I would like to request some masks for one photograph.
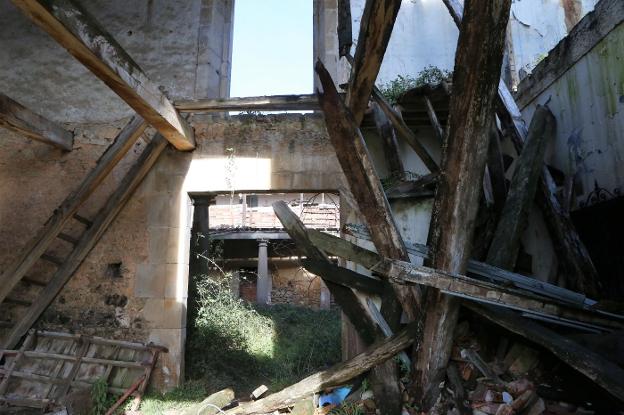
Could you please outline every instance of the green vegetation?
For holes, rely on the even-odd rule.
[[[91,399],[92,403],[91,414],[94,415],[104,415],[107,411],[115,402],[117,398],[116,396],[113,396],[108,393],[108,385],[106,379],[102,378],[96,381],[93,385],[91,391]]]
[[[446,70],[442,70],[434,66],[428,66],[421,70],[415,78],[408,75],[404,76],[400,75],[395,79],[381,86],[380,90],[386,99],[392,104],[396,104],[399,97],[408,90],[429,84],[437,84],[441,82],[450,80],[452,73]]]
[[[231,386],[239,397],[247,397],[259,384],[265,384],[274,392],[340,360],[340,319],[337,311],[319,311],[287,305],[275,305],[268,307],[258,307],[232,297],[228,276],[217,280],[203,276],[193,278],[197,305],[196,311],[189,305],[193,323],[187,330],[186,368],[188,381],[181,387],[167,394],[147,396],[141,406],[143,414],[162,413],[166,410],[183,408],[200,401],[210,394]]]

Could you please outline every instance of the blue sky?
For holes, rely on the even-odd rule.
[[[231,96],[247,96],[312,93],[313,89],[313,0],[236,0],[235,4]]]

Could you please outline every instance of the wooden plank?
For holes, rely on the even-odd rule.
[[[41,28],[100,79],[179,150],[191,150],[195,148],[193,130],[179,114],[168,99],[112,37],[84,10],[71,0],[13,0],[14,4]]]
[[[505,175],[505,171],[498,129],[494,121],[490,131],[490,137],[488,147],[488,155],[487,166],[492,187],[492,193],[493,195],[495,208],[497,212],[501,210],[507,196],[507,185]]]
[[[443,145],[445,141],[445,135],[444,130],[441,125],[431,102],[431,101],[427,95],[423,95],[423,99],[427,113],[437,139]]]
[[[516,164],[509,191],[487,255],[486,263],[505,269],[513,271],[520,246],[520,239],[527,225],[529,211],[534,201],[542,165],[544,164],[544,156],[548,143],[554,141],[556,129],[556,119],[547,107],[538,106],[532,120],[525,145]]]
[[[66,130],[57,124],[32,111],[0,92],[0,126],[4,127],[28,138],[42,142],[56,147],[66,151],[71,151],[73,147],[73,133]]]
[[[405,169],[401,158],[397,140],[394,129],[390,121],[377,104],[373,104],[373,111],[374,119],[377,131],[382,140],[385,157],[390,172],[390,176],[403,178],[405,174]]]
[[[410,198],[433,197],[439,174],[437,173],[431,173],[414,180],[402,181],[385,189],[385,193],[388,200],[393,200]]]
[[[177,101],[174,106],[180,111],[198,113],[209,112],[242,111],[259,111],[316,110],[320,109],[316,95],[312,94],[305,94],[301,95],[283,95],[223,98]]]
[[[390,206],[363,138],[352,115],[340,99],[331,77],[321,62],[317,62],[315,70],[319,76],[324,90],[323,94],[319,94],[319,101],[324,113],[328,133],[338,159],[360,212],[368,225],[373,242],[380,253],[387,257],[409,261],[407,250],[393,217]],[[414,321],[418,316],[417,306],[420,296],[419,290],[407,290],[397,286],[395,292],[405,313]],[[389,321],[391,327],[395,324]]]
[[[360,23],[360,30],[357,41],[357,45],[352,66],[351,75],[346,101],[348,107],[353,115],[354,122],[358,127],[361,123],[366,109],[386,50],[399,9],[401,5],[401,0],[389,0],[383,1],[367,0]]]
[[[530,75],[520,81],[518,87],[517,100],[519,107],[523,109],[555,82],[591,50],[614,29],[620,25],[624,19],[624,3],[620,0],[604,0],[597,3],[593,11],[589,12],[570,32],[567,37],[563,38],[532,71]]]
[[[107,199],[106,203],[99,211],[91,227],[86,230],[73,250],[59,269],[54,274],[46,288],[30,308],[25,313],[3,341],[3,348],[8,349],[13,348],[24,334],[53,300],[73,274],[124,206],[167,145],[167,141],[159,134],[157,134],[122,180],[113,194]]]
[[[542,169],[542,175],[538,189],[538,195],[537,200],[541,208],[559,260],[565,271],[569,276],[567,281],[569,286],[590,296],[597,297],[599,292],[598,275],[587,249],[581,240],[570,218],[556,196],[556,187],[548,168],[544,165]],[[511,93],[502,79],[499,81],[498,94],[499,107],[498,116],[510,132],[510,137],[518,153],[520,154],[528,133],[521,115],[520,110]],[[460,26],[463,12],[462,5],[456,0],[443,0],[455,22]]]
[[[350,0],[337,0],[338,14],[338,28],[337,26],[339,49],[339,56],[343,57],[350,54],[350,50],[353,42],[351,10]]]
[[[624,371],[620,367],[606,359],[602,355],[584,347],[570,339],[563,336],[534,322],[519,317],[514,313],[489,307],[485,307],[467,303],[467,307],[491,321],[519,335],[548,349],[557,357],[584,375],[621,401],[624,401]]]
[[[582,302],[571,302],[565,303],[559,300],[553,295],[552,300],[536,294],[519,290],[508,284],[494,284],[457,274],[452,274],[426,267],[421,267],[402,261],[398,261],[384,258],[375,252],[366,249],[340,238],[314,230],[308,230],[308,235],[311,242],[328,253],[357,263],[374,272],[391,279],[401,284],[421,284],[426,286],[443,290],[447,293],[452,295],[524,311],[536,313],[553,318],[559,318],[601,326],[608,330],[616,330],[624,325],[624,316],[604,316],[593,310],[585,308]],[[357,278],[358,273],[352,273],[349,278],[342,276],[338,283],[346,284]],[[478,273],[485,273],[486,270],[496,268],[486,264],[472,261],[480,266],[486,266]],[[333,276],[328,274],[328,279],[333,280]],[[539,287],[535,291],[539,292]]]
[[[226,411],[226,415],[237,414],[244,414],[248,415],[270,413],[276,410],[292,406],[298,401],[324,389],[344,384],[361,374],[391,358],[415,342],[417,330],[417,323],[411,323],[397,334],[387,339],[379,341],[372,345],[364,352],[345,362],[340,363],[326,370],[314,374],[293,385],[259,400],[240,404],[239,406]]]
[[[587,298],[584,294],[576,292],[530,277],[512,272],[475,260],[468,260],[468,273],[508,286],[514,286],[534,293],[538,295],[552,298],[560,302],[565,302],[577,307],[591,307],[597,302]],[[351,249],[352,246],[357,246],[345,240],[326,233],[310,229],[308,233],[311,241],[322,249],[332,254],[347,258],[353,257],[352,261],[365,265],[373,258],[375,262],[371,266],[382,258],[376,253],[372,257],[368,257]],[[413,255],[424,258],[429,258],[429,248],[424,244],[412,243],[408,248],[408,252]],[[357,234],[358,238],[370,240],[368,232],[362,230]],[[365,251],[370,254],[371,251],[358,247]]]
[[[400,113],[393,109],[382,94],[377,87],[374,87],[372,93],[372,100],[381,108],[393,125],[398,134],[405,140],[416,153],[428,169],[433,173],[438,172],[439,168],[438,164],[431,156],[425,147],[420,142],[412,130],[407,126]]]
[[[431,235],[434,268],[452,273],[465,273],[475,228],[475,221],[483,186],[483,177],[486,165],[489,136],[496,100],[496,93],[500,78],[504,50],[506,29],[511,7],[511,0],[497,0],[485,2],[466,0],[465,11],[460,31],[453,75],[453,91],[449,106],[448,133],[441,169],[443,173],[439,182],[434,205]],[[429,290],[425,300],[424,315],[423,342],[416,361],[416,383],[420,389],[424,409],[431,408],[439,394],[439,384],[444,378],[451,351],[454,330],[460,305],[454,298],[446,296],[439,290]]]
[[[61,231],[63,227],[115,166],[132,147],[139,136],[146,129],[146,123],[139,117],[135,117],[125,126],[112,143],[101,156],[93,169],[85,178],[76,190],[69,195],[54,212],[39,232],[20,252],[19,256],[4,271],[0,279],[3,283],[0,287],[0,303],[9,293],[47,249]]]
[[[310,259],[303,259],[301,262],[305,269],[316,275],[331,275],[331,281],[344,286],[370,294],[379,295],[383,294],[384,282],[374,277],[365,278],[361,278],[361,274],[356,273],[348,269],[334,266],[331,262]]]
[[[25,351],[23,355],[28,358],[34,359],[51,360],[60,360],[72,362],[76,362],[79,358],[81,362],[85,364],[89,364],[108,365],[113,367],[117,367],[141,369],[145,368],[146,364],[139,362],[126,361],[106,359],[99,358],[85,357],[80,358],[72,355],[45,352],[31,351]],[[14,355],[20,352],[17,350],[4,350],[3,353],[8,356]]]

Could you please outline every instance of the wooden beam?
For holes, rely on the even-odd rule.
[[[548,168],[544,165],[542,169],[542,176],[539,184],[537,201],[540,205],[560,263],[569,276],[568,281],[570,286],[592,297],[597,297],[599,290],[599,279],[598,274],[585,245],[581,240],[570,218],[556,196],[556,187]],[[499,118],[510,132],[510,137],[519,155],[520,154],[528,133],[524,123],[518,106],[511,93],[502,79],[499,82],[498,93]],[[458,0],[443,0],[455,22],[460,26],[462,19],[463,9]]]
[[[357,45],[352,66],[351,77],[347,94],[346,102],[358,127],[361,123],[366,109],[384,56],[402,0],[389,0],[383,1],[367,0],[360,23],[360,30],[357,41]]]
[[[226,415],[241,414],[249,415],[270,413],[276,410],[292,406],[298,401],[325,389],[345,384],[374,367],[383,363],[414,343],[417,331],[417,323],[412,323],[390,338],[379,341],[372,345],[364,352],[345,362],[337,364],[330,368],[312,375],[291,386],[257,401],[245,403],[226,411]]]
[[[442,146],[445,140],[445,135],[444,130],[441,125],[429,97],[425,94],[423,95],[423,99],[428,116],[434,130],[434,134]]]
[[[490,132],[490,137],[488,147],[488,157],[487,166],[492,186],[492,192],[496,210],[501,211],[507,196],[507,185],[505,177],[505,171],[498,129],[495,122],[493,122]]]
[[[337,30],[338,34],[339,50],[339,56],[343,57],[349,55],[353,43],[352,22],[350,0],[337,0],[338,10],[338,26]]]
[[[328,134],[336,152],[337,157],[358,207],[359,211],[365,219],[370,231],[371,238],[378,251],[385,257],[409,261],[407,250],[393,217],[391,209],[371,158],[363,138],[351,113],[339,97],[331,77],[319,60],[315,68],[324,90],[319,96],[319,102],[324,113]],[[405,313],[413,320],[418,319],[418,311],[417,306],[421,295],[419,290],[409,290],[399,287],[395,287],[395,291]],[[392,328],[393,323],[388,322]]]
[[[158,133],[143,151],[140,156],[124,177],[113,194],[108,198],[105,204],[98,213],[91,227],[86,230],[80,238],[78,243],[59,269],[54,274],[42,293],[11,330],[3,342],[3,349],[12,349],[54,299],[74,273],[125,205],[148,172],[166,147],[167,141]]]
[[[376,339],[384,337],[383,332],[376,324],[369,312],[352,290],[330,280],[330,276],[319,270],[321,277],[348,319],[366,344],[370,344]],[[283,201],[273,203],[274,211],[282,224],[291,237],[308,258],[326,264],[331,264],[326,254],[317,248],[310,242],[304,225]],[[371,375],[371,381],[373,389],[378,395],[395,399],[400,403],[400,391],[398,387],[398,374],[394,362],[390,361],[382,364],[374,369]],[[397,405],[390,403],[390,407],[393,411]],[[384,289],[384,293],[388,292],[388,289]]]
[[[364,342],[368,344],[372,344],[378,335],[374,322],[371,317],[352,290],[344,287],[329,280],[326,280],[324,275],[319,275],[324,279],[327,286],[335,300],[349,320],[353,325]],[[304,225],[294,212],[293,212],[284,201],[280,201],[273,204],[273,208],[276,215],[290,236],[297,246],[305,255],[309,259],[329,262],[327,255],[312,244],[309,239]]]
[[[319,110],[320,108],[315,94],[306,94],[302,95],[281,95],[246,97],[240,97],[176,101],[175,106],[179,111],[199,113],[208,112],[243,111],[256,111]]]
[[[500,77],[505,41],[506,28],[511,8],[511,0],[495,0],[486,2],[466,0],[464,17],[460,30],[453,75],[453,91],[449,106],[448,132],[441,169],[443,173],[439,181],[434,206],[431,236],[433,255],[432,264],[434,268],[454,274],[465,273],[470,253],[478,207],[483,187],[483,177],[486,165],[489,136],[495,105],[496,93]],[[439,383],[443,380],[450,355],[454,328],[458,316],[459,304],[455,299],[445,295],[439,290],[428,290],[425,301],[423,342],[416,361],[416,384],[422,398],[423,408],[429,410],[439,395]]]
[[[424,146],[420,142],[412,130],[405,123],[400,113],[393,109],[389,102],[384,97],[377,87],[373,87],[372,97],[373,101],[381,108],[393,125],[398,134],[405,140],[416,153],[424,164],[432,173],[439,172],[439,167],[437,162],[432,157]]]
[[[73,134],[55,123],[37,114],[5,95],[0,93],[0,126],[4,127],[28,138],[42,142],[56,147],[66,151],[71,151],[73,146]]]
[[[349,288],[373,295],[382,295],[384,287],[384,282],[375,277],[362,278],[361,275],[345,268],[335,266],[330,262],[311,259],[303,259],[302,263],[305,269],[316,275],[326,275],[333,282]]]
[[[135,117],[122,129],[113,142],[100,157],[92,171],[87,175],[78,188],[69,195],[54,212],[34,238],[25,245],[14,262],[6,267],[0,279],[4,283],[0,284],[0,302],[2,302],[19,281],[23,278],[32,266],[41,256],[60,233],[67,221],[73,217],[75,213],[123,157],[132,147],[138,138],[145,130],[146,124],[141,117]]]
[[[310,239],[316,243],[329,253],[357,263],[378,274],[399,284],[417,284],[441,290],[445,293],[457,297],[469,299],[473,301],[491,304],[548,317],[552,320],[560,319],[569,323],[578,322],[577,326],[589,328],[593,326],[602,331],[621,330],[624,326],[624,318],[610,318],[580,305],[567,304],[553,299],[546,299],[540,295],[516,289],[507,285],[495,284],[458,274],[449,273],[426,267],[386,258],[342,239],[316,231],[308,231]],[[356,281],[360,279],[370,279],[370,277],[330,264],[325,269],[328,280],[350,287],[370,283],[367,281]],[[318,269],[312,261],[304,266],[311,265],[311,269]]]
[[[112,37],[84,10],[71,0],[13,0],[14,4],[21,10],[37,25],[49,34],[64,48],[106,84],[122,99],[158,131],[179,150],[191,150],[196,148],[192,129],[178,113],[168,99]]]
[[[521,318],[514,313],[489,307],[485,307],[467,303],[467,307],[491,321],[521,336],[546,348],[563,361],[593,381],[619,400],[624,402],[624,371],[617,365],[606,359],[602,355],[584,347],[570,339],[565,337],[534,322]]]
[[[409,198],[428,197],[433,197],[435,188],[439,177],[439,173],[430,173],[432,174],[425,175],[415,180],[402,181],[397,184],[385,189],[386,196],[389,200],[393,200]]]
[[[544,156],[547,144],[555,139],[556,119],[547,107],[538,106],[530,126],[527,140],[518,160],[515,169],[508,194],[485,262],[494,266],[513,271],[520,246],[520,239],[527,224],[529,211],[534,201],[542,165],[544,164]]]
[[[404,165],[401,159],[397,141],[394,129],[390,121],[377,104],[373,104],[373,111],[374,119],[377,131],[383,142],[383,149],[390,173],[390,176],[403,178],[405,173]]]

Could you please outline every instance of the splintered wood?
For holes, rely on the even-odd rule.
[[[82,390],[89,391],[96,381],[105,380],[109,393],[140,399],[145,390],[151,374],[160,353],[167,352],[166,348],[153,344],[145,344],[72,334],[32,330],[18,350],[0,350],[0,356],[4,358],[5,363],[0,368],[0,405],[49,409],[66,405],[71,396]]]

